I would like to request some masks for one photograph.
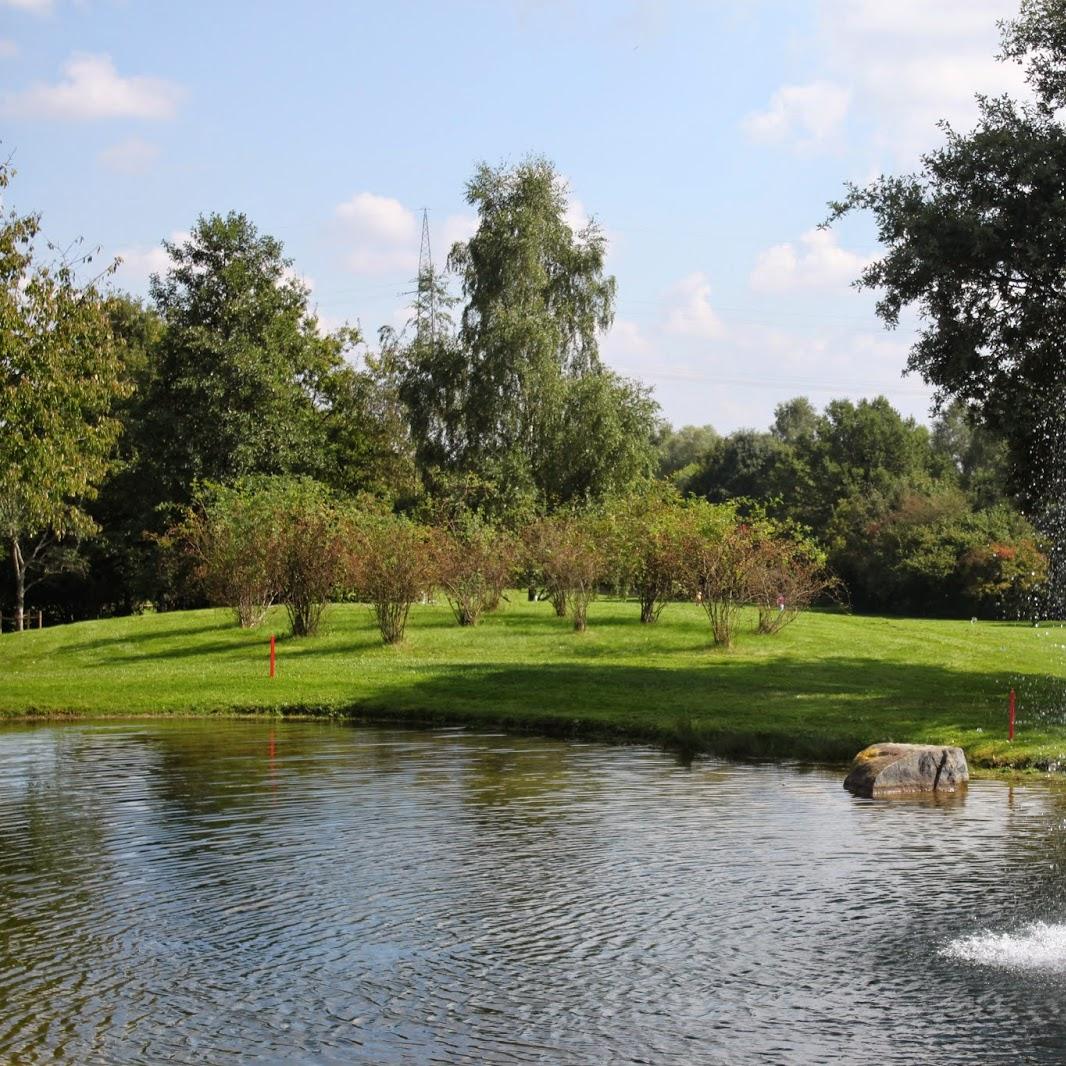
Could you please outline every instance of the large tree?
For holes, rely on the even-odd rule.
[[[106,474],[120,426],[111,409],[123,390],[120,360],[108,315],[93,285],[78,285],[75,269],[91,262],[91,254],[74,263],[60,255],[53,264],[35,261],[35,242],[39,232],[39,216],[9,212],[0,222],[0,532],[6,541],[14,577],[17,626],[22,629],[26,591],[46,574],[77,564],[71,543],[97,529],[85,506]],[[8,186],[11,171],[0,165],[0,191]]]
[[[397,405],[383,391],[375,375],[349,361],[361,339],[357,331],[346,326],[325,336],[309,303],[309,290],[295,274],[279,240],[259,232],[245,215],[234,213],[201,217],[185,243],[163,243],[172,261],[168,272],[152,279],[152,301],[165,326],[145,414],[146,434],[155,445],[148,461],[156,472],[162,502],[186,504],[197,481],[226,482],[253,474],[299,474],[313,476],[343,491],[404,492],[410,488],[411,466]]]
[[[962,134],[943,122],[944,146],[925,154],[918,174],[884,176],[863,187],[850,186],[846,196],[832,206],[831,221],[859,208],[871,211],[886,253],[865,269],[857,284],[880,291],[877,311],[888,326],[896,326],[905,307],[915,306],[923,320],[907,365],[936,387],[939,402],[960,401],[1003,434],[1011,448],[1015,488],[1033,504],[1047,496],[1058,475],[1066,439],[1062,426],[1066,386],[1066,200],[1062,192],[1066,166],[1066,4],[1061,0],[1023,0],[1018,18],[1003,24],[1003,58],[1024,65],[1032,98],[978,97],[979,119],[973,130]]]
[[[465,299],[460,336],[467,359],[464,404],[465,443],[469,461],[496,463],[514,474],[535,478],[553,444],[552,427],[567,399],[566,381],[600,371],[597,333],[611,325],[616,281],[605,273],[606,238],[594,221],[575,233],[567,219],[567,195],[565,185],[549,161],[533,157],[513,167],[480,166],[467,188],[467,201],[478,210],[479,226],[469,241],[454,245],[449,264],[458,274]]]

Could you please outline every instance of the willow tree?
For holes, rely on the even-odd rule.
[[[463,417],[468,464],[506,479],[534,482],[553,446],[556,419],[567,398],[566,381],[601,370],[596,333],[609,327],[613,319],[616,281],[605,273],[606,238],[593,220],[576,232],[567,221],[568,200],[565,184],[547,159],[532,157],[511,168],[481,165],[467,187],[467,201],[479,211],[478,231],[467,241],[454,244],[448,263],[458,275],[465,301],[459,335],[467,358]]]
[[[9,212],[0,222],[0,533],[6,541],[14,576],[17,627],[23,628],[26,591],[46,575],[78,565],[72,543],[97,529],[85,508],[107,471],[121,423],[112,416],[113,404],[123,392],[121,362],[108,316],[94,287],[78,285],[74,268],[92,260],[88,255],[78,264],[62,259],[55,265],[35,262],[35,243],[40,227],[39,216]],[[0,165],[0,190],[7,187],[12,172]]]

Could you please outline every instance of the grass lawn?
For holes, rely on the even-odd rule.
[[[424,722],[485,723],[560,734],[649,741],[727,755],[842,762],[874,740],[960,743],[975,767],[1066,768],[1066,630],[1007,623],[979,623],[808,613],[774,638],[744,632],[732,651],[711,650],[707,620],[696,604],[670,604],[656,625],[641,626],[637,604],[602,599],[591,606],[588,632],[578,635],[544,603],[528,604],[523,593],[512,593],[503,610],[473,629],[456,626],[446,604],[413,607],[404,645],[382,647],[369,608],[355,604],[330,607],[321,636],[291,639],[280,608],[260,630],[240,631],[227,610],[205,610],[88,622],[0,637],[0,717],[274,712],[347,715]],[[1018,692],[1018,734],[1013,745],[1006,740],[1008,690]],[[267,678],[267,640],[272,628],[278,633],[278,678]]]

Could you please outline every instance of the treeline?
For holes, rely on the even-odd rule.
[[[765,630],[828,589],[823,563],[842,578],[856,607],[916,613],[997,614],[1021,612],[1046,565],[1039,542],[1003,487],[1001,445],[954,408],[930,432],[901,417],[885,400],[832,403],[820,414],[804,399],[782,405],[769,432],[718,437],[709,429],[665,427],[649,389],[604,367],[596,339],[613,321],[616,282],[604,271],[605,239],[594,221],[576,233],[566,221],[566,189],[549,163],[535,157],[511,168],[480,167],[466,190],[480,221],[475,236],[452,247],[446,271],[420,275],[409,327],[368,338],[354,327],[325,331],[281,244],[238,214],[203,216],[183,243],[165,243],[171,266],[152,280],[147,303],[109,289],[109,271],[86,284],[87,262],[41,260],[38,217],[9,212],[0,225],[0,430],[0,532],[7,545],[5,595],[19,611],[29,601],[54,621],[221,602],[251,625],[270,602],[285,602],[295,632],[310,632],[330,596],[355,594],[375,604],[384,633],[402,631],[408,599],[384,596],[402,562],[406,592],[442,589],[469,622],[498,603],[505,581],[522,579],[581,620],[592,597],[606,587],[634,593],[647,623],[671,597],[698,595],[710,613],[721,604],[756,604]]]
[[[474,510],[427,501],[416,515],[399,515],[372,497],[341,498],[310,478],[260,477],[239,479],[233,486],[205,485],[163,542],[168,557],[212,603],[233,608],[235,624],[249,629],[260,624],[272,606],[284,604],[294,636],[314,635],[329,602],[352,598],[372,605],[384,643],[402,641],[410,607],[415,601],[442,593],[460,626],[473,626],[500,605],[510,587],[526,586],[530,599],[549,599],[557,616],[569,616],[576,631],[587,629],[590,605],[605,588],[634,597],[640,623],[653,624],[670,601],[693,599],[705,609],[714,646],[732,645],[744,607],[754,608],[754,632],[772,636],[838,584],[825,572],[823,552],[796,527],[773,519],[756,508],[683,497],[666,483],[647,483],[636,491],[525,520],[515,527],[490,522]]]
[[[743,430],[721,438],[709,427],[690,427],[662,434],[659,472],[689,494],[715,501],[743,498],[759,502],[771,516],[811,529],[826,552],[830,567],[844,582],[856,609],[918,615],[1032,617],[1041,605],[1036,596],[1047,578],[1047,559],[1042,539],[1012,501],[1007,485],[1009,464],[1005,442],[971,420],[961,405],[950,406],[935,420],[931,430],[899,414],[884,397],[861,401],[835,400],[819,412],[803,397],[778,405],[772,426],[765,432]]]

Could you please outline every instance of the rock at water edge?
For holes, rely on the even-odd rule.
[[[858,754],[844,783],[844,788],[859,796],[878,798],[927,792],[951,793],[956,791],[968,781],[968,767],[964,753],[960,747],[911,744],[882,743],[869,746]]]

